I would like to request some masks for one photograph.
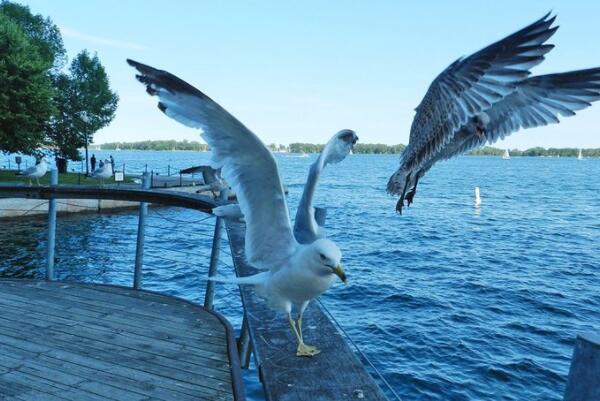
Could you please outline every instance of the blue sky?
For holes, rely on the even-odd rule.
[[[551,41],[556,47],[533,73],[547,73],[600,66],[600,43],[597,29],[600,1],[429,1],[411,2],[389,1],[213,1],[51,0],[21,1],[34,11],[50,17],[60,27],[70,58],[84,48],[98,53],[110,76],[111,84],[120,96],[120,105],[114,123],[96,134],[95,143],[152,139],[198,139],[198,133],[168,119],[157,110],[156,103],[134,79],[134,71],[124,63],[127,57],[170,71],[194,85],[221,104],[268,143],[312,142],[322,143],[341,128],[355,129],[363,142],[407,143],[414,111],[433,79],[451,62],[460,56],[469,54],[539,18],[551,9],[558,15],[557,22],[561,27]],[[558,125],[517,132],[499,146],[523,148],[534,146],[600,147],[600,107],[599,103]]]

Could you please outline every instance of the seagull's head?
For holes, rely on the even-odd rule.
[[[326,149],[322,152],[325,156],[324,164],[332,163],[337,163],[341,161],[349,154],[353,147],[359,139],[357,135],[353,130],[347,129],[343,129],[333,136],[326,145]]]
[[[344,271],[341,265],[341,259],[342,255],[338,246],[333,242],[327,239],[319,239],[306,247],[307,249],[310,262],[310,267],[316,274],[321,276],[332,275],[336,275],[345,283],[347,283],[347,279]]]

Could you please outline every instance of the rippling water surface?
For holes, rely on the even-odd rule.
[[[327,235],[340,245],[351,285],[335,287],[321,299],[404,400],[562,400],[575,335],[600,328],[600,160],[585,160],[545,158],[494,158],[464,157],[438,165],[420,182],[414,205],[401,217],[394,213],[395,201],[383,192],[388,175],[396,168],[397,156],[354,155],[324,173],[316,198],[316,205],[328,207]],[[144,286],[201,302],[214,220],[198,212],[175,208],[151,208],[147,232]],[[110,214],[83,214],[59,217],[57,240],[58,273],[61,278],[131,284],[137,222],[135,211]],[[0,275],[40,278],[45,246],[45,219],[0,220]],[[188,152],[119,152],[116,159],[140,168],[146,161],[158,170],[168,165],[186,167],[206,160],[207,155]],[[277,155],[282,175],[289,188],[289,205],[293,212],[299,199],[309,164],[316,158]],[[238,291],[230,286],[219,286],[216,307],[239,327],[240,307]],[[252,371],[247,376],[252,399],[260,398],[259,387]],[[480,208],[474,208],[473,187],[480,186],[483,202]],[[231,274],[229,257],[225,254],[220,268],[221,274]]]

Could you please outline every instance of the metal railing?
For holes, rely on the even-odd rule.
[[[44,199],[48,199],[48,223],[45,271],[45,278],[50,281],[55,280],[55,258],[57,215],[57,203],[59,199],[91,199],[114,200],[140,202],[138,217],[136,246],[132,288],[137,289],[142,289],[142,277],[144,262],[144,242],[146,235],[145,231],[147,223],[148,203],[154,203],[169,206],[174,206],[197,210],[209,214],[212,218],[212,209],[216,206],[223,203],[226,196],[225,191],[219,200],[200,195],[173,191],[153,191],[149,189],[150,174],[143,174],[141,189],[134,188],[66,185],[58,185],[58,174],[56,169],[51,169],[50,174],[50,185],[34,186],[29,186],[21,184],[0,184],[0,198]],[[210,259],[210,273],[215,275],[219,262],[221,222],[219,217],[215,222],[215,233],[217,237],[213,238]],[[204,306],[212,310],[213,306],[215,286],[213,282],[208,281],[205,297],[207,301]]]
[[[0,184],[0,198],[48,199],[48,222],[45,279],[51,281],[55,280],[55,258],[57,215],[57,204],[59,199],[90,199],[128,201],[139,202],[134,267],[131,287],[137,290],[142,289],[145,241],[148,235],[145,228],[161,228],[148,224],[148,204],[152,203],[167,206],[180,207],[201,211],[213,219],[212,208],[227,202],[229,189],[221,190],[219,197],[215,198],[195,194],[165,190],[155,191],[151,189],[151,173],[142,173],[141,188],[96,186],[58,185],[58,172],[53,168],[50,172],[50,185],[30,186],[23,184]],[[233,267],[220,259],[220,252],[228,253],[225,249],[221,249],[221,241],[223,233],[223,218],[214,216],[215,220],[207,277],[216,275],[219,264],[227,266],[233,271]],[[248,368],[251,351],[247,324],[242,323],[238,343],[238,347],[242,354],[241,360],[244,368]],[[207,309],[214,310],[216,286],[214,281],[207,280],[205,289],[203,306]],[[163,256],[152,255],[162,260],[166,259],[172,262],[180,263],[183,261]],[[182,228],[181,221],[177,221],[178,229]],[[173,249],[163,248],[165,252]],[[163,216],[162,220],[170,220]],[[153,249],[161,246],[153,245]],[[244,314],[243,322],[247,321]]]

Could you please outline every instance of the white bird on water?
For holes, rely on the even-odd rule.
[[[424,98],[418,107],[411,127],[409,143],[402,153],[400,166],[390,178],[387,187],[388,193],[401,195],[395,208],[400,214],[406,199],[408,207],[413,201],[418,181],[437,161],[449,159],[484,145],[493,143],[521,129],[547,125],[559,122],[558,116],[571,116],[600,99],[600,68],[596,68],[529,77],[530,69],[542,62],[545,54],[552,50],[554,46],[545,43],[559,28],[552,26],[555,19],[548,14],[541,19],[468,57],[458,59],[443,71],[431,84]]]
[[[313,356],[320,352],[316,347],[305,344],[302,335],[302,314],[310,301],[329,289],[337,277],[346,282],[346,276],[340,262],[342,255],[338,245],[323,237],[305,245],[296,240],[293,233],[286,199],[276,161],[269,150],[257,136],[215,102],[191,85],[171,74],[131,60],[126,61],[140,72],[137,79],[145,85],[148,93],[159,97],[158,108],[168,116],[189,127],[201,129],[202,135],[212,150],[211,166],[216,169],[221,168],[222,175],[236,193],[240,208],[246,221],[245,246],[245,255],[249,263],[265,271],[255,275],[236,279],[236,283],[254,285],[258,294],[265,298],[270,307],[287,313],[290,325],[298,342],[296,356]],[[297,321],[292,318],[292,307],[297,309],[299,316]]]
[[[35,178],[37,185],[40,185],[39,179],[45,175],[49,169],[46,158],[42,157],[36,165],[28,168],[21,173],[22,176],[29,178],[29,186],[33,185],[31,179]]]

